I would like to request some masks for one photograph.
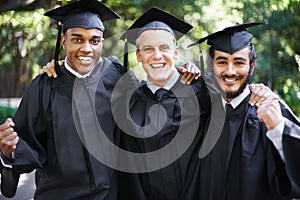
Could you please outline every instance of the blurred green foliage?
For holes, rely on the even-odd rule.
[[[13,108],[4,106],[0,106],[0,123],[1,125],[4,121],[5,122],[6,119],[10,117],[10,118],[14,116],[15,113],[17,108]]]
[[[8,97],[21,96],[29,82],[32,80],[33,75],[36,75],[41,65],[45,64],[45,61],[49,61],[52,57],[55,43],[56,30],[50,27],[50,21],[42,14],[46,11],[43,9],[38,9],[33,12],[25,11],[15,12],[17,11],[8,11],[0,16],[0,44],[1,42],[0,51],[0,76],[1,80],[0,93],[2,97]]]
[[[118,20],[105,22],[106,29],[103,56],[114,55],[122,60],[124,44],[119,38],[135,19],[152,6],[161,8],[183,19],[194,26],[193,30],[178,42],[181,55],[181,62],[188,61],[197,62],[199,47],[186,48],[188,44],[211,33],[233,24],[255,21],[265,21],[265,25],[249,29],[254,35],[253,41],[259,56],[255,74],[252,82],[261,82],[269,86],[281,96],[298,116],[300,116],[300,46],[298,41],[300,37],[299,25],[300,21],[300,0],[272,0],[268,1],[260,0],[233,0],[229,2],[224,0],[154,0],[150,1],[142,0],[102,0],[106,4],[118,13],[122,18]],[[20,97],[28,84],[42,66],[52,59],[54,52],[57,31],[55,28],[57,23],[42,15],[46,11],[43,7],[33,11],[8,11],[0,15],[0,44],[0,76],[1,80],[0,89],[0,97]],[[143,77],[141,68],[135,58],[135,48],[130,46],[130,66],[139,76]],[[53,7],[71,2],[66,0],[56,1]],[[203,43],[202,48],[207,51],[207,45]],[[63,58],[63,50],[59,57]]]

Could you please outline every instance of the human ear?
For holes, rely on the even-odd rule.
[[[254,71],[256,65],[256,61],[253,61],[251,64],[250,69],[251,67],[250,71],[250,75],[251,75],[255,72]]]
[[[179,50],[180,49],[176,48],[174,54],[174,58],[176,61],[179,57]]]
[[[65,43],[66,39],[64,38],[67,36],[62,36],[61,39],[61,43],[64,50],[66,49],[65,46],[66,46]]]
[[[142,62],[141,58],[140,51],[138,48],[136,51],[136,57],[138,62]]]

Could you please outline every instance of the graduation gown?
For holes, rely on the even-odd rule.
[[[160,113],[161,109],[155,110],[150,121],[149,111],[150,107],[156,105],[163,106],[167,114],[167,118],[161,130],[157,130],[157,134],[144,138],[136,137],[123,133],[121,136],[120,147],[131,152],[146,153],[157,151],[174,141],[175,137],[181,132],[184,138],[192,138],[191,142],[183,153],[180,149],[175,147],[169,154],[159,156],[151,162],[145,165],[162,162],[169,157],[174,156],[174,161],[160,168],[146,172],[135,173],[119,172],[119,199],[126,200],[186,200],[191,200],[198,199],[199,181],[198,166],[199,168],[198,156],[200,145],[203,137],[203,133],[208,127],[210,112],[210,104],[209,93],[203,80],[194,81],[191,86],[194,93],[195,98],[192,98],[187,89],[190,86],[181,84],[179,79],[175,85],[161,97],[156,96],[145,84],[141,86],[135,91],[131,97],[129,108],[130,116],[135,123],[142,127],[148,125],[154,121],[163,121],[162,113]],[[177,141],[179,146],[183,146],[186,142],[183,140]],[[146,131],[139,134],[146,136],[150,131]],[[149,129],[156,130],[156,124]],[[141,164],[136,162],[131,165],[136,165]]]
[[[295,116],[284,102],[282,102],[282,110],[281,108],[284,118],[285,116],[285,125],[283,133],[282,144],[282,149],[284,154],[286,170],[291,182],[291,195],[297,198],[300,198],[300,170],[299,172],[300,166],[300,157],[296,155],[298,154],[296,153],[300,151],[299,137],[300,139],[300,122],[296,116]]]
[[[16,147],[15,158],[13,164],[13,170],[15,174],[26,173],[36,169],[36,184],[35,199],[49,200],[58,199],[85,199],[89,200],[94,199],[117,199],[117,190],[116,177],[113,169],[107,167],[92,156],[83,144],[74,122],[76,115],[76,104],[74,109],[74,98],[87,93],[75,94],[72,100],[73,90],[73,86],[76,78],[64,67],[60,67],[57,79],[49,78],[45,74],[37,76],[32,82],[24,96],[13,120],[17,126],[14,127],[20,138]],[[79,80],[79,92],[86,91],[91,93],[95,93],[100,104],[96,105],[96,113],[106,115],[106,117],[99,116],[99,120],[103,120],[101,123],[105,130],[109,139],[114,142],[115,138],[113,134],[114,127],[114,123],[111,116],[110,107],[107,103],[113,88],[117,81],[125,71],[121,63],[116,58],[107,58],[103,57],[101,62],[92,70],[91,75],[86,78]],[[93,113],[84,113],[86,117],[94,117]],[[81,123],[80,118],[76,118],[77,127]]]
[[[256,111],[256,107],[252,107],[248,103],[250,95],[235,109],[227,112],[223,130],[219,139],[211,152],[205,157],[200,160],[200,178],[199,199],[212,200],[264,200],[291,199],[291,195],[299,195],[299,163],[300,159],[296,157],[295,150],[299,150],[299,139],[292,139],[289,135],[291,124],[293,124],[293,128],[292,132],[299,131],[299,122],[281,104],[283,116],[290,120],[290,124],[286,124],[283,137],[283,148],[285,157],[285,161],[282,160],[276,148],[266,135],[267,130],[264,124],[257,119]]]

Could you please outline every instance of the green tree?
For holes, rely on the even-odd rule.
[[[244,21],[257,20],[263,19],[268,24],[252,31],[256,34],[257,44],[257,48],[259,52],[259,56],[257,72],[255,77],[255,81],[263,82],[276,91],[290,106],[294,112],[300,116],[300,108],[299,104],[300,94],[300,74],[299,61],[297,62],[297,57],[300,53],[300,46],[298,40],[300,37],[299,29],[297,25],[300,21],[300,0],[279,0],[275,1],[257,1],[254,3],[245,2],[246,9],[243,11],[245,12]]]
[[[186,49],[188,44],[215,31],[234,24],[255,21],[265,21],[266,25],[249,29],[255,34],[253,42],[259,55],[255,76],[253,81],[265,83],[278,93],[300,117],[300,106],[299,102],[300,94],[300,58],[299,32],[300,12],[300,0],[273,0],[269,1],[259,0],[234,0],[229,2],[224,0],[168,0],[164,1],[156,0],[149,1],[143,0],[124,1],[118,0],[102,0],[123,18],[119,20],[106,22],[105,43],[104,55],[117,55],[122,61],[124,42],[118,39],[136,18],[152,6],[157,6],[185,20],[194,26],[193,30],[186,35],[179,43],[183,60],[198,62],[198,47]],[[58,1],[52,0],[32,0],[33,4],[2,13],[0,17],[1,34],[0,39],[1,44],[0,65],[0,97],[20,97],[31,80],[37,73],[40,67],[44,65],[53,58],[55,42],[57,34],[56,23],[43,15],[45,11],[56,6],[65,4],[71,1],[65,0]],[[130,55],[131,68],[138,72],[140,68],[136,61],[134,52]],[[202,44],[202,49],[207,49],[207,45]],[[133,52],[135,48],[130,47]]]
[[[33,12],[29,12],[23,11],[19,12],[13,11],[8,11],[0,16],[1,32],[0,41],[1,45],[0,64],[0,74],[1,82],[0,91],[1,97],[12,97],[21,96],[34,75],[38,72],[39,66],[45,64],[45,60],[50,60],[53,54],[53,46],[55,42],[53,39],[48,39],[54,37],[56,33],[53,29],[50,29],[50,20],[43,16],[44,9],[39,9]]]

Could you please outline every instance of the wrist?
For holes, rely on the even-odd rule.
[[[10,156],[5,156],[2,152],[1,154],[1,158],[0,159],[3,166],[8,167],[6,166],[11,166],[14,161],[14,158],[13,160],[12,155]]]
[[[15,156],[15,152],[14,151],[12,152],[11,153],[7,155],[2,152],[1,153],[2,157],[6,160],[10,161],[11,162],[14,160]]]

